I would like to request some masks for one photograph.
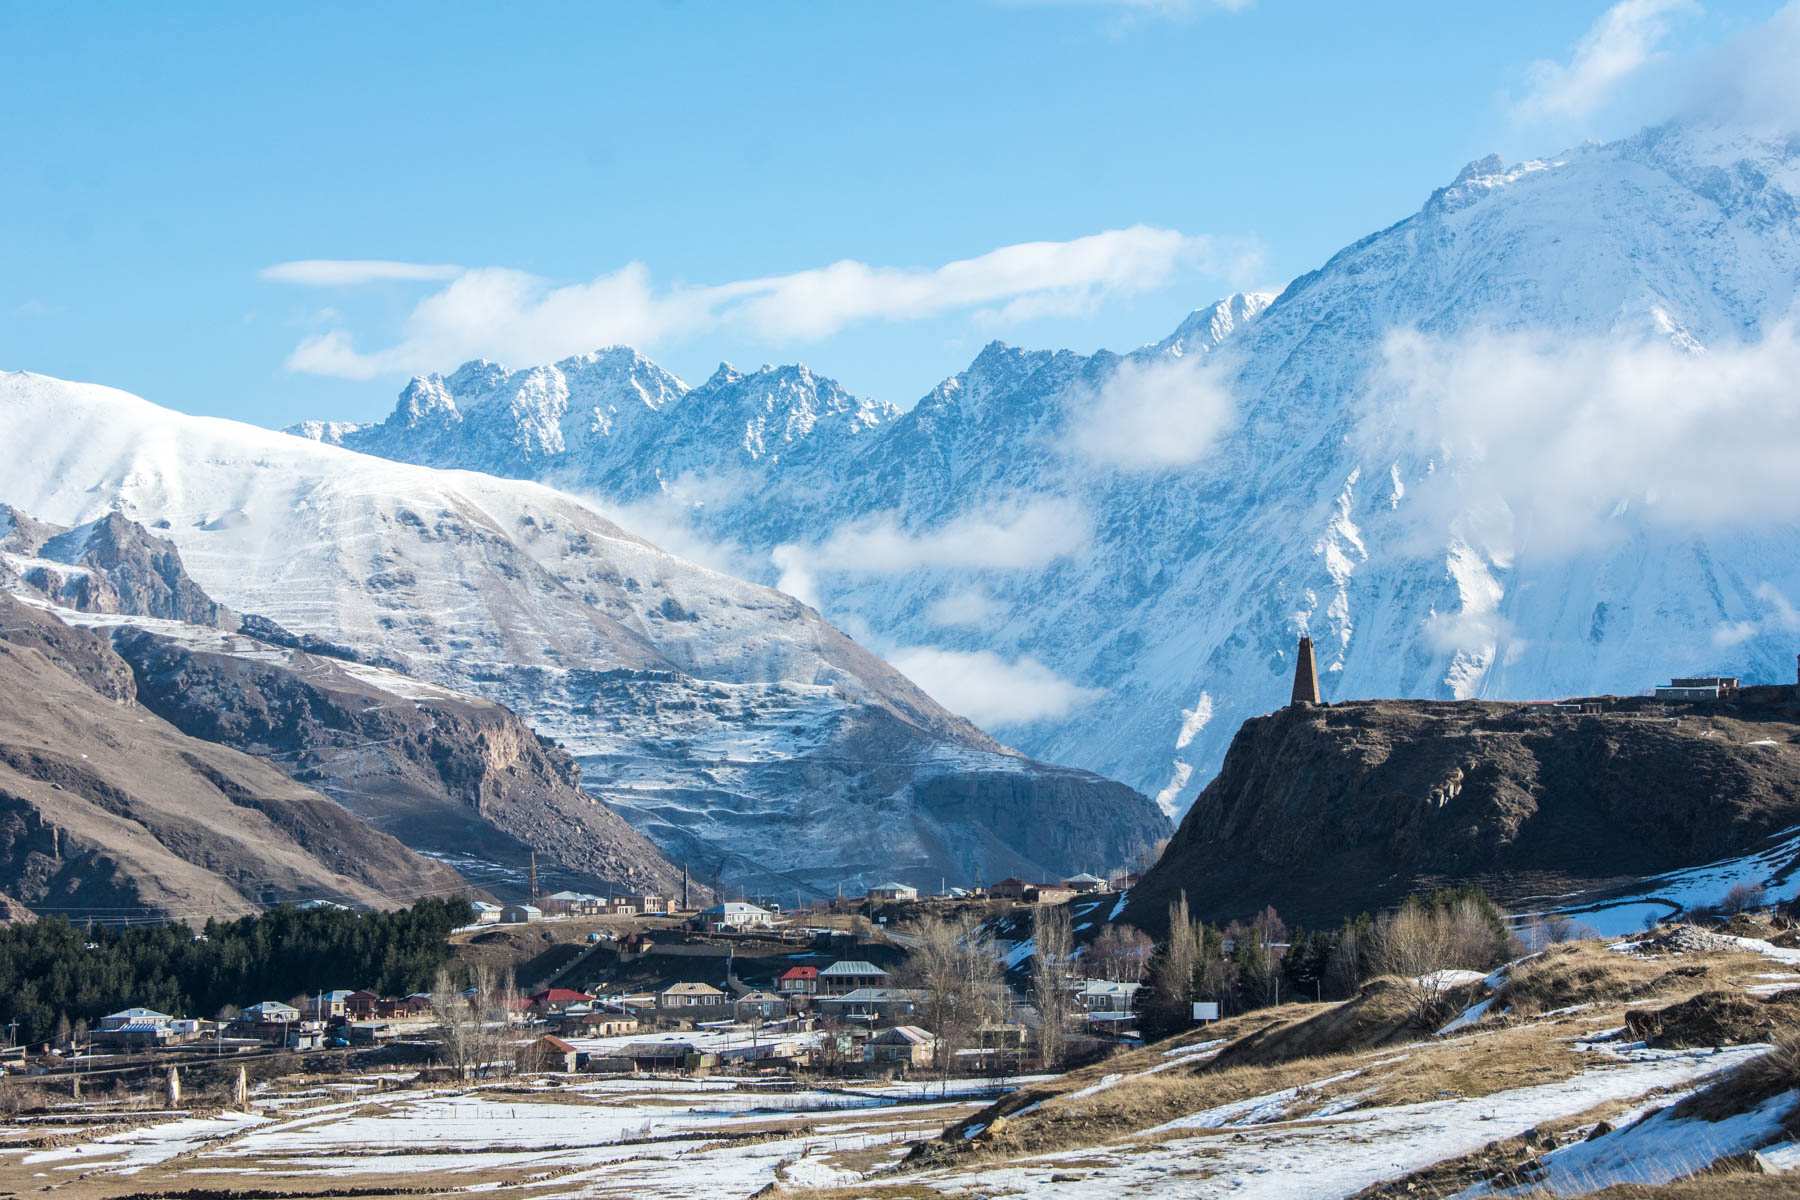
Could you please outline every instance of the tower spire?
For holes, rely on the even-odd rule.
[[[1312,638],[1303,635],[1299,639],[1293,688],[1290,706],[1319,704],[1321,701]]]

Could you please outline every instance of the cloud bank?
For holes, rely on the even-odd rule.
[[[449,279],[448,285],[422,300],[405,319],[399,341],[382,349],[362,350],[349,330],[334,329],[301,341],[286,361],[292,371],[356,379],[437,369],[476,357],[538,364],[614,343],[646,347],[726,326],[777,342],[820,340],[858,322],[915,320],[969,309],[989,324],[1088,312],[1107,300],[1164,287],[1184,271],[1240,277],[1254,271],[1261,259],[1254,241],[1190,235],[1141,225],[1066,241],[1019,243],[934,268],[876,267],[849,259],[816,269],[708,286],[656,287],[645,264],[635,262],[585,283],[560,285],[523,271],[494,267],[468,269],[398,263],[312,261],[280,264],[262,272],[265,278],[314,286],[358,284],[393,279]]]
[[[1043,719],[1059,719],[1105,694],[1101,690],[1082,687],[1062,678],[1036,658],[1028,655],[1010,661],[989,650],[967,652],[931,647],[901,647],[882,655],[887,661],[946,707],[985,728],[1013,726]]]
[[[1188,466],[1208,456],[1236,423],[1236,405],[1228,383],[1229,369],[1214,356],[1125,360],[1098,390],[1075,398],[1076,414],[1062,438],[1064,452],[1100,465],[1129,471],[1153,471]]]
[[[982,570],[1032,569],[1085,551],[1092,537],[1091,519],[1080,505],[1066,499],[1042,497],[964,514],[936,528],[912,531],[903,526],[899,512],[886,512],[836,528],[824,541],[810,546],[783,543],[770,554],[781,575],[779,588],[817,607],[817,574],[828,572],[874,575],[897,574],[923,568]]]
[[[1529,90],[1514,106],[1515,115],[1527,120],[1587,117],[1610,99],[1621,85],[1653,60],[1677,19],[1702,12],[1695,0],[1622,0],[1608,9],[1578,42],[1567,64],[1543,59],[1532,64],[1527,73]]]
[[[1371,451],[1407,455],[1433,466],[1408,495],[1431,523],[1476,535],[1492,553],[1570,553],[1625,537],[1645,526],[1695,533],[1769,528],[1800,521],[1800,406],[1793,404],[1794,380],[1800,377],[1800,337],[1785,323],[1759,341],[1688,350],[1663,341],[1613,337],[1558,338],[1539,333],[1480,333],[1445,339],[1402,330],[1386,338],[1357,435]]]

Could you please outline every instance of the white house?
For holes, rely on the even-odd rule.
[[[470,901],[469,905],[474,915],[474,921],[478,924],[491,924],[500,922],[502,911],[502,905],[484,901]]]
[[[872,901],[883,902],[891,902],[916,900],[919,894],[916,888],[894,881],[889,881],[869,889],[866,898]]]
[[[744,902],[725,902],[704,910],[697,917],[703,928],[717,930],[736,930],[748,928],[767,928],[773,924],[773,914],[764,908]]]

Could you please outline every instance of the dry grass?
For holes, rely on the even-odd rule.
[[[1716,1122],[1746,1111],[1781,1093],[1800,1088],[1800,1030],[1791,1029],[1778,1036],[1774,1049],[1739,1066],[1708,1087],[1679,1104],[1673,1113],[1677,1117],[1693,1117]],[[1790,1136],[1800,1136],[1800,1107],[1786,1119]]]
[[[1554,945],[1540,955],[1514,965],[1497,993],[1494,1012],[1510,1008],[1517,1017],[1526,1018],[1583,1005],[1610,1005],[1650,999],[1679,999],[1720,987],[1735,978],[1769,970],[1769,960],[1751,953],[1711,952],[1704,962],[1683,962],[1678,958],[1646,959],[1610,950],[1601,942],[1587,941]]]

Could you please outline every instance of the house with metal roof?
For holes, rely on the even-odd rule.
[[[716,931],[731,931],[743,929],[771,927],[775,915],[762,907],[744,902],[738,901],[722,903],[701,911],[693,920],[700,929]]]
[[[888,973],[871,963],[863,960],[847,960],[834,963],[820,971],[817,978],[817,994],[826,996],[847,994],[860,988],[885,986],[889,981]]]

